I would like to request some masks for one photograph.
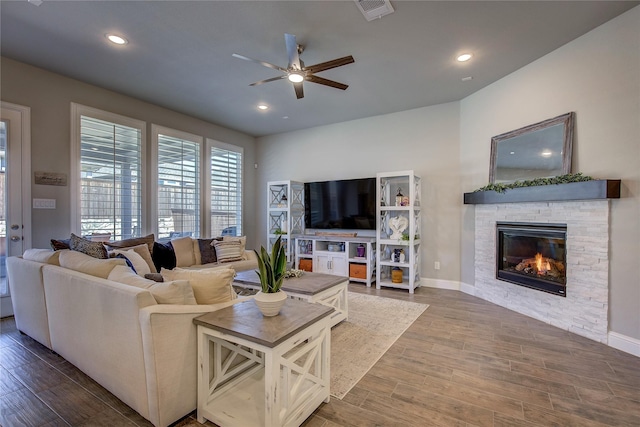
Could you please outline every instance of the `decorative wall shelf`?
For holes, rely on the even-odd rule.
[[[493,191],[481,191],[468,193],[464,193],[464,204],[485,204],[508,203],[535,202],[560,201],[586,200],[620,198],[620,190],[621,180],[593,180],[581,182],[525,187],[511,189],[507,189],[504,193],[500,193]]]

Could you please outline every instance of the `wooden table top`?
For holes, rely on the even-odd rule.
[[[253,301],[249,300],[237,303],[231,306],[196,317],[193,321],[196,324],[238,337],[272,348],[279,344],[303,329],[332,313],[335,308],[320,304],[315,304],[293,299],[287,299],[278,316],[264,317]]]
[[[301,277],[293,277],[284,279],[282,290],[305,295],[314,295],[348,280],[347,277],[318,273],[308,272],[304,272]],[[239,271],[234,279],[234,282],[247,285],[260,287],[260,280],[255,270]]]

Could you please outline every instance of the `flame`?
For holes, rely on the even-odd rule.
[[[551,267],[548,259],[546,260],[545,261],[542,255],[543,254],[537,253],[535,257],[537,272],[540,275],[544,274],[551,269]]]

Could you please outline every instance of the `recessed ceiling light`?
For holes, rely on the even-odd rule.
[[[288,117],[290,116],[284,116],[281,118],[286,119],[290,118]]]
[[[123,45],[127,44],[129,42],[124,37],[113,34],[106,34],[105,37],[114,44]]]
[[[260,104],[256,107],[260,110],[267,110],[269,108],[268,105],[264,104]]]
[[[471,59],[472,58],[472,54],[468,53],[465,53],[460,55],[455,59],[460,62],[465,62]]]
[[[473,79],[473,77],[471,76],[467,76],[469,77],[465,77],[461,78],[461,81],[469,81]]]
[[[550,157],[552,154],[552,152],[548,150],[544,150],[546,151],[541,152],[541,156],[546,157]]]

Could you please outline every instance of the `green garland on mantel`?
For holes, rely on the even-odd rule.
[[[493,183],[476,190],[473,192],[488,191],[494,191],[498,193],[503,193],[507,190],[510,189],[535,186],[550,185],[571,183],[589,181],[595,179],[589,176],[586,176],[581,173],[577,173],[575,174],[569,174],[547,178],[537,178],[532,180],[516,181],[512,183]]]

